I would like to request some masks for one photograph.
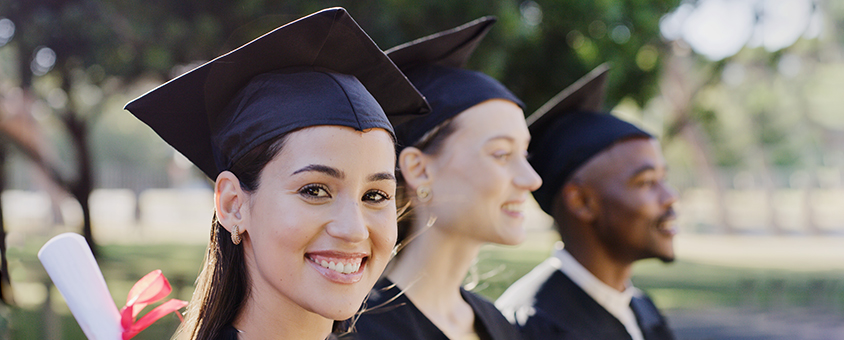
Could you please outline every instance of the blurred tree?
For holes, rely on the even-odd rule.
[[[448,29],[485,15],[496,15],[500,20],[470,62],[469,68],[483,71],[499,79],[525,100],[530,112],[594,67],[608,60],[615,66],[610,81],[609,103],[614,103],[627,96],[642,104],[655,93],[660,64],[666,50],[659,37],[658,18],[676,5],[679,0],[632,1],[628,2],[608,1],[545,0],[516,2],[507,0],[475,1],[434,0],[423,2],[406,0],[354,1],[295,0],[287,1],[244,0],[193,0],[181,1],[147,0],[97,1],[81,0],[0,1],[0,47],[14,50],[15,66],[5,79],[22,91],[25,97],[50,111],[46,120],[62,127],[62,136],[47,136],[35,125],[22,125],[18,135],[8,129],[0,131],[53,180],[75,197],[83,211],[83,234],[95,251],[88,199],[94,184],[95,166],[90,137],[91,127],[107,108],[106,99],[114,95],[146,91],[152,85],[172,78],[193,66],[227,51],[287,22],[325,7],[344,6],[381,47],[385,49],[441,30]],[[10,24],[13,32],[4,39],[3,32]],[[26,143],[26,137],[51,143]],[[32,116],[32,110],[23,110],[25,115]]]
[[[685,2],[660,20],[661,32],[672,44],[664,66],[661,97],[668,105],[666,140],[690,143],[695,154],[694,177],[705,186],[714,189],[720,199],[727,189],[760,189],[768,192],[769,232],[784,233],[773,204],[774,191],[780,188],[805,189],[814,186],[826,187],[814,174],[807,178],[791,175],[807,170],[812,174],[825,163],[831,166],[828,155],[840,153],[842,130],[839,100],[835,103],[829,89],[844,86],[840,79],[840,42],[835,42],[835,29],[824,22],[839,22],[844,6],[834,1],[807,0],[785,1],[759,0],[740,2],[708,0]],[[806,223],[809,232],[820,232],[808,216]],[[719,223],[729,231],[736,231],[725,218]],[[726,214],[725,200],[719,199],[722,219]],[[822,105],[813,105],[818,97],[825,98]]]

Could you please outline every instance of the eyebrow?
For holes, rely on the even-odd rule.
[[[633,171],[629,177],[631,179],[635,178],[641,174],[648,171],[658,171],[657,167],[651,164],[647,164],[638,168],[634,171]],[[668,171],[668,167],[669,166],[665,165],[661,168],[666,174]]]
[[[316,164],[311,164],[296,171],[292,174],[294,175],[305,172],[320,172],[339,179],[345,179],[345,173],[338,169],[328,166]],[[385,172],[381,172],[370,175],[366,179],[371,182],[387,180],[392,181],[397,181],[395,175]]]
[[[502,139],[506,140],[510,142],[515,142],[515,138],[511,137],[513,136],[502,135],[498,135],[500,136],[495,136],[488,139],[487,142],[490,142],[496,140]]]
[[[318,172],[340,179],[345,179],[345,173],[338,169],[328,166],[316,164],[312,164],[295,171],[292,175],[295,175],[304,172]]]
[[[518,142],[516,137],[508,135],[498,135],[487,139],[485,143],[488,143],[497,140],[504,140],[511,143],[515,144]],[[527,141],[528,145],[529,144],[531,140],[531,136],[528,136]]]
[[[380,172],[382,173],[376,173],[371,175],[366,179],[371,182],[388,180],[389,181],[397,181],[395,176],[392,174],[384,172]]]
[[[656,169],[653,165],[649,164],[648,164],[638,168],[634,171],[631,173],[630,178],[634,178],[645,172],[650,171],[656,171]]]

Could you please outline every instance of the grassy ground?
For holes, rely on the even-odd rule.
[[[86,339],[73,318],[60,294],[51,284],[47,275],[36,256],[37,251],[46,240],[36,240],[27,240],[25,247],[9,249],[10,269],[17,306],[0,311],[0,333],[0,339]],[[100,248],[101,255],[98,261],[113,296],[119,307],[125,303],[126,295],[133,284],[144,275],[155,269],[161,269],[170,282],[174,291],[167,298],[176,298],[189,300],[193,290],[193,284],[201,264],[205,249],[205,245],[107,245]],[[174,332],[180,320],[172,314],[163,318],[138,335],[133,339],[168,339]],[[147,312],[153,308],[148,307],[143,313]]]
[[[674,313],[680,316],[689,311],[719,311],[724,309],[761,312],[788,309],[809,309],[840,318],[844,313],[844,273],[840,270],[801,270],[797,268],[749,268],[745,266],[704,264],[699,261],[681,260],[669,265],[654,261],[642,261],[635,266],[633,280],[637,287],[646,291],[669,316]],[[10,269],[18,307],[0,307],[0,339],[85,339],[81,331],[70,314],[60,295],[51,285],[35,254],[46,239],[33,238],[26,241],[25,246],[9,249]],[[143,275],[155,269],[162,269],[174,287],[173,297],[188,300],[193,290],[192,285],[198,271],[204,251],[205,245],[111,245],[102,247],[99,262],[116,301],[121,305],[131,285]],[[467,281],[476,283],[474,290],[492,299],[500,295],[509,285],[547,257],[555,240],[551,233],[532,233],[527,242],[519,247],[486,246],[483,250]],[[138,335],[135,339],[168,339],[178,325],[178,319],[170,314]],[[714,339],[719,337],[700,337]]]

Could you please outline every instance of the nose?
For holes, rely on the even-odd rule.
[[[536,172],[529,163],[525,157],[518,162],[515,176],[513,181],[515,186],[517,187],[531,192],[537,190],[542,184],[542,179]]]
[[[369,238],[369,229],[363,214],[361,202],[354,201],[347,203],[337,205],[337,210],[330,212],[336,215],[331,217],[331,221],[326,227],[326,232],[331,236],[345,241],[351,243],[355,243],[362,242]]]
[[[674,204],[679,198],[679,194],[675,188],[663,180],[661,183],[662,193],[662,203],[666,206],[670,206]]]

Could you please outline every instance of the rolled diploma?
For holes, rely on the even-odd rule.
[[[43,246],[38,253],[38,257],[55,285],[64,298],[71,312],[87,337],[93,340],[118,340],[122,338],[122,329],[119,312],[114,302],[101,272],[85,239],[80,235],[73,233],[65,233],[54,237]]]

